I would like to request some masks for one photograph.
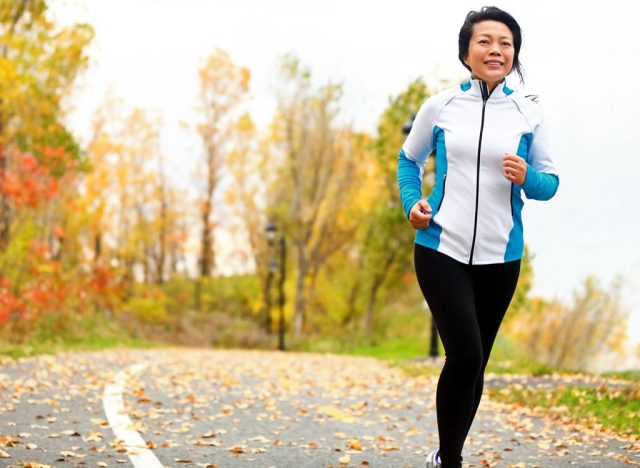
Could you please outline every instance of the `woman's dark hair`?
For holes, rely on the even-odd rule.
[[[519,54],[522,42],[522,38],[520,26],[514,18],[508,13],[494,6],[485,6],[479,11],[469,11],[459,33],[459,59],[465,68],[471,71],[471,69],[464,61],[468,54],[470,40],[471,40],[474,25],[479,22],[489,20],[501,22],[509,28],[513,36],[514,42],[514,54],[512,70],[515,70],[519,76],[521,82],[524,82],[523,75],[523,68],[519,60]]]

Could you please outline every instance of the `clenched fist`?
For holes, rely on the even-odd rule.
[[[518,185],[523,185],[526,177],[527,169],[527,162],[521,157],[506,153],[503,159],[504,176],[510,181]]]
[[[432,216],[431,214],[432,210],[429,204],[426,200],[421,199],[411,208],[409,216],[409,220],[411,225],[414,229],[419,230],[427,228],[430,222]]]

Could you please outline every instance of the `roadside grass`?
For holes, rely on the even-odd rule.
[[[640,382],[640,370],[628,370],[630,371],[614,372],[608,372],[601,374],[603,377],[623,380],[636,382]]]
[[[624,387],[610,387],[604,384],[597,388],[587,388],[579,385],[573,386],[561,386],[553,389],[521,388],[511,387],[499,389],[491,389],[487,391],[489,398],[499,402],[522,405],[557,415],[567,416],[576,421],[596,429],[604,427],[625,436],[640,436],[640,384],[632,383]]]
[[[380,338],[373,338],[368,342],[362,338],[352,336],[348,339],[332,338],[318,338],[298,344],[295,348],[299,350],[314,352],[329,352],[339,354],[369,356],[384,360],[401,367],[412,375],[419,375],[422,368],[427,374],[432,374],[432,368],[440,369],[444,358],[444,352],[440,342],[438,358],[429,358],[428,341],[427,336],[408,337],[406,336],[387,340]],[[519,351],[515,346],[506,339],[499,336],[497,337],[486,372],[490,373],[503,374],[527,374],[536,376],[549,374],[559,371],[550,366],[535,360]]]
[[[28,357],[45,354],[55,354],[65,352],[96,351],[111,348],[125,347],[136,348],[148,348],[161,346],[164,344],[148,340],[140,339],[132,336],[121,328],[115,321],[103,315],[95,314],[78,317],[71,317],[57,316],[45,316],[31,322],[29,332],[23,334],[24,338],[18,341],[11,336],[11,330],[3,329],[0,334],[0,356],[16,359],[23,357]]]
[[[5,356],[15,359],[46,354],[56,354],[66,352],[97,351],[106,349],[123,348],[135,348],[142,349],[165,346],[166,344],[158,343],[132,338],[126,338],[94,336],[85,337],[62,341],[58,340],[36,341],[35,340],[20,344],[14,343],[9,343],[0,341],[0,356]]]
[[[298,351],[367,356],[383,360],[392,366],[402,369],[407,375],[415,377],[420,375],[435,376],[439,375],[444,361],[444,351],[441,343],[438,339],[438,357],[433,358],[429,357],[430,323],[423,310],[395,310],[381,329],[381,330],[368,336],[361,332],[347,331],[337,334],[314,337],[290,343],[290,349]],[[504,374],[521,374],[537,376],[551,374],[559,370],[537,361],[518,350],[516,346],[498,334],[487,369],[487,373]]]

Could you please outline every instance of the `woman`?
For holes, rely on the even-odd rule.
[[[529,199],[548,200],[555,194],[559,181],[549,150],[546,123],[538,104],[513,92],[506,84],[505,77],[514,70],[522,77],[519,53],[522,41],[520,27],[511,15],[495,7],[485,7],[478,11],[470,11],[459,33],[459,59],[471,73],[470,80],[429,98],[421,107],[398,158],[398,180],[403,208],[411,225],[416,231],[414,258],[417,280],[433,316],[446,353],[446,359],[438,383],[436,401],[440,447],[428,455],[427,467],[461,467],[463,446],[482,396],[484,371],[497,333],[516,287],[523,250],[522,220],[523,194]],[[422,199],[421,186],[424,165],[431,151],[435,151],[435,185],[428,199]]]

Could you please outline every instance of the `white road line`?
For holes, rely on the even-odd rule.
[[[123,441],[123,447],[127,449],[127,454],[135,468],[165,468],[156,457],[151,450],[147,448],[145,441],[139,433],[133,429],[133,423],[126,413],[122,396],[125,387],[126,379],[141,372],[147,367],[148,363],[140,363],[128,367],[119,372],[114,378],[112,382],[106,386],[103,397],[103,403],[104,409],[107,419],[117,438]]]

